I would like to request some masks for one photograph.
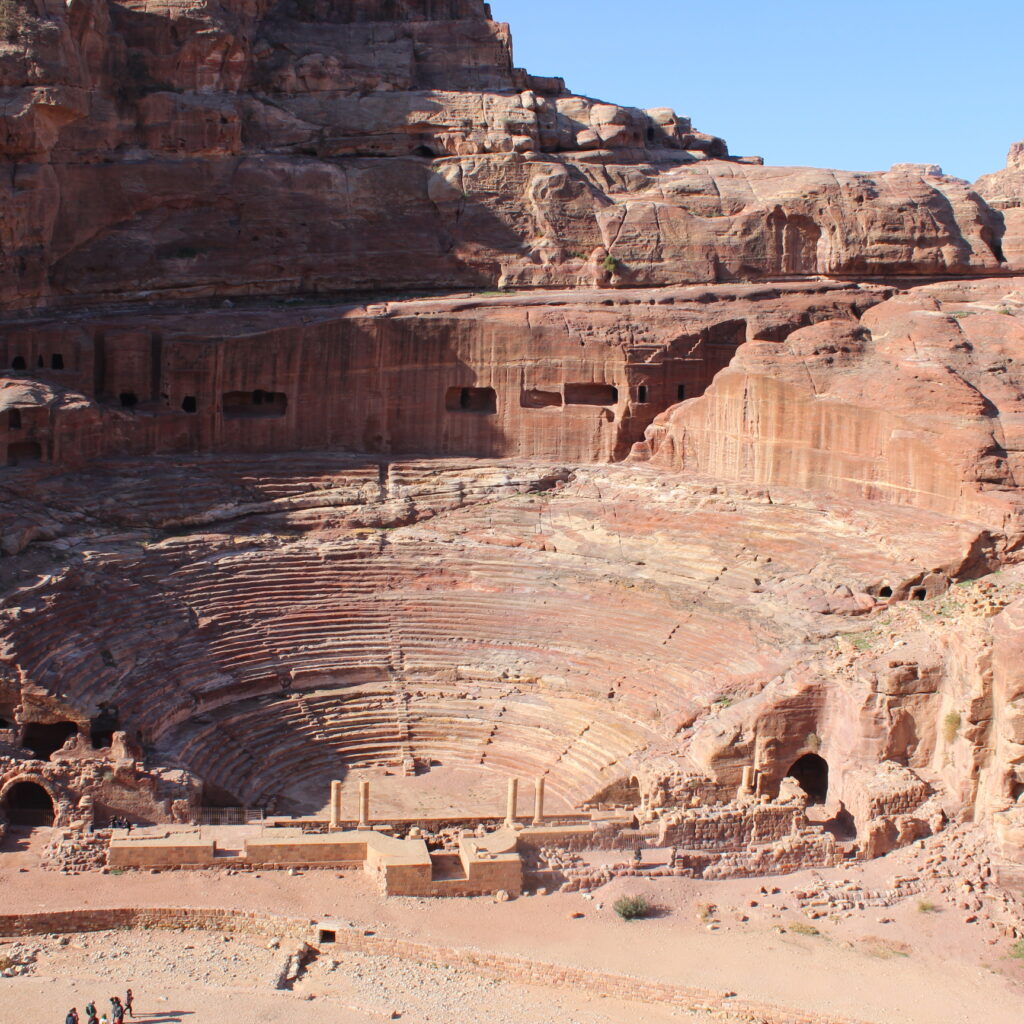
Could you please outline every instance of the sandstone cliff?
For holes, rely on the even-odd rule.
[[[966,184],[927,167],[904,166],[876,175],[761,166],[729,158],[723,140],[693,130],[689,120],[667,109],[639,110],[568,94],[560,80],[535,78],[513,67],[509,33],[479,0],[384,2],[229,0],[167,4],[159,0],[5,0],[0,36],[0,158],[6,165],[2,196],[7,211],[0,240],[0,300],[10,307],[134,298],[500,287],[657,285],[813,274],[854,275],[971,273],[999,268],[1000,217]]]

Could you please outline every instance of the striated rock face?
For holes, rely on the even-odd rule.
[[[1016,534],[1020,528],[1021,429],[1024,340],[1024,297],[1019,280],[926,286],[891,299],[866,312],[857,324],[834,321],[796,330],[782,344],[752,342],[740,347],[731,365],[719,375],[702,398],[674,407],[655,421],[636,455],[660,465],[763,486],[794,486],[825,496],[856,496],[976,519]]]
[[[226,311],[109,314],[11,325],[0,337],[0,361],[26,368],[0,392],[0,453],[10,465],[75,466],[99,455],[205,451],[272,451],[332,447],[353,451],[566,459],[576,463],[622,459],[657,414],[684,397],[699,395],[747,338],[781,336],[802,325],[835,318],[849,322],[889,293],[878,287],[796,282],[772,287],[727,286],[621,293],[612,299],[603,291],[547,292],[532,298],[437,299],[349,307],[275,306]]]
[[[512,286],[661,285],[811,274],[848,275],[969,273],[997,268],[1001,219],[964,182],[909,164],[877,176],[761,166],[729,158],[723,140],[693,130],[688,120],[667,109],[639,110],[570,95],[559,79],[539,79],[513,68],[508,28],[492,22],[482,2],[421,3],[237,0],[183,3],[100,0],[11,0],[0,37],[0,138],[5,216],[0,243],[0,300],[13,307],[137,298]]]

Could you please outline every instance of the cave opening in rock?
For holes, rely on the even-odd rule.
[[[639,385],[637,389],[637,400],[638,404],[646,404],[649,400],[649,391],[647,385]]]
[[[41,461],[42,457],[42,448],[37,442],[16,442],[7,446],[7,466],[18,466]]]
[[[8,820],[12,825],[34,827],[49,827],[54,824],[55,810],[53,802],[48,792],[42,786],[33,782],[24,781],[13,784],[3,797],[3,808]]]
[[[21,411],[17,409],[10,409],[8,412],[8,429],[13,430],[22,429],[22,420]]]
[[[893,590],[891,586],[886,585],[881,587],[879,591],[879,597],[883,599],[887,599],[893,597]]]
[[[827,762],[817,754],[807,753],[800,757],[791,767],[786,776],[795,779],[807,795],[809,805],[822,804],[826,802],[828,791],[828,781],[829,771]]]
[[[25,358],[21,355],[13,357],[11,364],[11,370],[25,370],[27,367]]]
[[[57,353],[51,356],[51,369],[56,370],[64,370],[64,360],[62,354]]]
[[[927,597],[927,592],[926,588],[921,587],[912,589],[911,597],[914,601],[924,601]]]
[[[197,400],[195,396],[185,396],[182,401],[181,407],[184,412],[189,414],[193,414],[197,412]]]
[[[41,760],[48,760],[52,754],[63,747],[66,741],[78,731],[77,723],[66,721],[52,723],[30,723],[25,726],[22,738],[21,745],[30,750]]]
[[[497,399],[495,389],[488,387],[452,387],[446,393],[446,411],[492,414],[497,413]]]
[[[90,739],[93,749],[108,749],[112,744],[114,734],[119,728],[119,715],[116,707],[101,705],[98,712],[90,721]]]
[[[596,383],[567,383],[564,388],[565,404],[575,404],[605,406],[615,405],[618,401],[618,389],[611,385]]]
[[[681,402],[685,400],[687,396],[686,391],[686,385],[681,383],[677,385],[677,401]]]
[[[121,392],[119,395],[119,400],[121,407],[130,409],[133,408],[137,405],[138,401],[137,395],[131,392]]]

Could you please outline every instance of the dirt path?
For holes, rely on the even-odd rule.
[[[197,872],[62,876],[31,864],[42,840],[34,837],[28,848],[0,854],[0,886],[6,913],[88,907],[157,906],[223,907],[313,918],[333,918],[389,936],[460,948],[474,948],[686,985],[734,991],[745,998],[885,1024],[1018,1024],[1024,985],[1024,966],[1008,956],[1010,942],[966,919],[938,893],[925,893],[891,907],[870,907],[845,919],[806,921],[791,893],[820,879],[883,887],[888,876],[913,869],[913,854],[906,850],[869,864],[782,878],[712,882],[677,879],[619,879],[589,897],[578,894],[528,896],[502,904],[488,899],[453,900],[383,899],[362,873],[307,872],[227,875]],[[270,995],[271,1007],[306,994],[317,996],[303,1008],[303,1021],[318,1022],[321,1002],[330,1002],[333,1013],[384,1012],[366,995],[336,989],[347,968],[320,977],[318,964],[291,996]],[[622,892],[643,892],[661,907],[658,917],[626,924],[613,914],[610,902]],[[447,1021],[502,1020],[464,1014],[465,1007],[495,998],[503,1007],[512,998],[506,993],[479,993],[456,1000]],[[172,974],[163,978],[169,1000],[182,1007],[196,1005]],[[584,999],[572,1008],[580,1020],[590,1022],[584,995],[558,992],[562,1000]],[[232,1016],[217,1020],[244,1021],[247,1003],[231,1000]],[[0,981],[28,994],[38,978]],[[610,1020],[658,1020],[649,1007],[642,1012]],[[531,1004],[524,994],[517,1021],[530,1021]],[[408,983],[415,990],[413,975],[436,978],[435,968],[416,968]],[[141,939],[159,948],[158,936],[147,932]],[[256,1000],[251,1013],[265,1012],[266,1000]],[[201,989],[217,979],[198,979]],[[766,896],[761,887],[780,890]]]

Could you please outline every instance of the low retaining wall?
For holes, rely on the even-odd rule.
[[[20,936],[132,929],[187,929],[308,939],[315,928],[315,922],[225,909],[159,908],[111,908],[0,915],[0,936]]]
[[[868,1024],[855,1019],[795,1011],[732,996],[728,993],[543,962],[505,954],[432,945],[366,934],[330,921],[299,920],[249,912],[216,909],[152,908],[118,908],[0,915],[0,936],[20,936],[129,929],[193,929],[298,939],[320,946],[320,929],[333,931],[335,938],[330,947],[351,952],[410,960],[420,963],[471,970],[493,977],[529,984],[572,988],[619,1000],[670,1005],[691,1012],[710,1012],[722,1020],[752,1024]]]

